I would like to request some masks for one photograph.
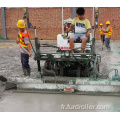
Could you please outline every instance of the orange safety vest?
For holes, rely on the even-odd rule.
[[[110,38],[112,35],[113,30],[111,26],[108,26],[110,29],[108,33],[105,33],[106,36],[107,34]]]
[[[102,28],[104,27],[100,28],[99,32],[100,30],[100,35],[103,35],[105,33],[101,31],[104,29]]]
[[[27,48],[27,45],[24,43],[24,37],[27,37],[30,38],[30,34],[27,31],[26,33],[22,33],[21,31],[19,31],[19,39],[20,39],[20,43],[24,48]],[[30,42],[30,39],[29,39],[29,42]],[[20,46],[20,48],[23,48]],[[29,43],[30,44],[30,43]]]

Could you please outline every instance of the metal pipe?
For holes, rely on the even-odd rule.
[[[94,26],[94,15],[95,17],[94,12],[94,6],[93,9],[93,14],[92,23],[92,27]],[[92,35],[94,37],[95,37],[94,32],[94,28],[92,28]]]
[[[3,38],[6,39],[6,30],[5,17],[5,7],[1,7],[2,16],[2,20],[3,32]]]
[[[41,60],[37,60],[38,70],[38,72],[41,72],[40,61]]]
[[[63,23],[63,6],[62,8],[62,34],[64,34],[64,30]]]
[[[92,26],[92,53],[95,54],[95,31],[94,28],[95,30],[94,23],[94,18],[95,14],[94,13],[95,11],[93,6],[93,13]]]
[[[37,37],[36,26],[34,26],[35,32],[35,37]]]
[[[76,16],[76,7],[74,7],[72,8],[73,18],[77,17]]]

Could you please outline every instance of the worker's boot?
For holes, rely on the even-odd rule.
[[[27,76],[30,76],[31,71],[29,67],[27,70],[26,68],[27,74]]]
[[[26,69],[23,67],[22,66],[24,76],[27,76],[27,69]]]

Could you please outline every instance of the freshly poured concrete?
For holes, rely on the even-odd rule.
[[[12,91],[5,91],[4,93],[0,95],[0,111],[63,111],[61,112],[68,111],[120,111],[120,97],[110,96],[98,96],[78,95],[72,95],[52,94],[48,94],[28,93],[15,93]],[[3,43],[5,47],[4,48],[1,41],[0,46],[0,55],[3,57],[0,57],[0,74],[6,76],[4,77],[9,78],[11,76],[22,76],[22,71],[21,67],[20,58],[19,48],[16,47],[14,42],[14,46],[9,48],[9,44],[11,45],[11,43]],[[103,73],[107,72],[109,69],[113,68],[117,68],[120,74],[120,67],[119,65],[120,55],[119,53],[120,49],[119,47],[120,41],[115,41],[117,42],[112,42],[112,52],[106,52],[105,50],[105,46],[103,51],[101,50],[101,46],[100,42],[96,43],[96,52],[102,55],[102,61],[100,65],[100,72]],[[86,105],[89,106],[94,105],[92,106],[99,105],[109,105],[109,109],[105,109],[101,110],[97,109],[88,109],[88,106],[85,110],[84,108]],[[30,63],[32,70],[32,77],[36,76],[37,72],[37,66],[35,61],[31,59],[30,58]],[[41,48],[42,51],[48,50],[47,51],[53,50],[51,51],[56,50],[52,48],[44,49],[46,48]],[[113,71],[109,76],[110,77],[115,74],[114,73]],[[83,106],[80,110],[79,107],[81,105]],[[66,109],[63,110],[63,105]],[[44,62],[41,62],[42,66]],[[73,106],[77,106],[74,109]],[[51,41],[49,43],[53,44],[51,42]],[[55,41],[54,44],[56,44]]]
[[[63,112],[68,111],[84,111],[82,112],[89,111],[120,111],[120,97],[106,96],[92,96],[84,95],[71,95],[53,94],[45,94],[27,93],[14,93],[10,95],[8,95],[1,101],[0,102],[0,111],[2,112],[7,111],[7,112],[11,111],[15,111],[22,112],[20,111],[28,112],[26,111],[34,112],[38,112],[55,111],[53,112],[59,111]],[[86,107],[87,108],[83,107],[82,106],[80,110],[78,107],[71,107],[74,105],[85,105],[83,106],[92,105],[108,105],[110,106],[105,109],[102,110],[90,109]],[[71,106],[65,109],[62,109],[63,104],[64,105],[69,106]]]

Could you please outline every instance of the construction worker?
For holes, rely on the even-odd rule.
[[[24,20],[18,20],[17,25],[17,26],[19,29],[18,37],[17,38],[16,42],[17,44],[20,43],[21,59],[22,67],[24,75],[25,76],[30,76],[30,72],[29,57],[33,56],[32,55],[31,50],[30,39],[30,35],[26,29],[25,28],[25,24]]]
[[[100,29],[99,30],[101,38],[102,44],[102,49],[103,51],[103,46],[105,39],[105,35],[103,31],[101,30],[104,30],[103,25],[104,24],[100,23]]]
[[[69,32],[74,28],[75,28],[75,34],[71,35],[70,40],[70,48],[72,53],[73,53],[75,52],[71,49],[74,49],[74,41],[78,39],[79,37],[82,41],[82,47],[84,47],[86,44],[87,38],[91,37],[90,36],[91,28],[90,21],[87,19],[86,19],[84,15],[85,15],[85,9],[81,7],[76,10],[77,16],[77,17],[72,20],[72,23],[68,29],[68,30],[65,31],[66,33]],[[81,53],[84,53],[85,48],[82,48],[81,49]]]
[[[106,24],[107,29],[106,30],[102,30],[105,34],[105,44],[108,51],[111,51],[110,42],[110,41],[112,34],[113,31],[111,26],[110,25],[110,21],[107,21]]]

